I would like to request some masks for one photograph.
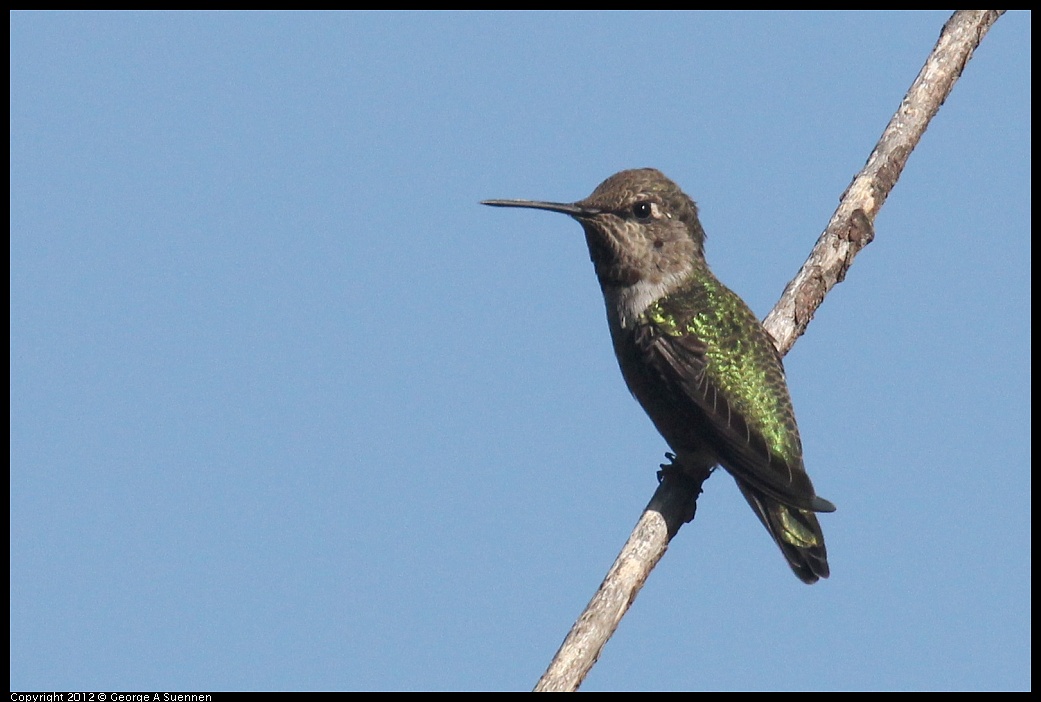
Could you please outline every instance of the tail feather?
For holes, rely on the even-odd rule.
[[[787,506],[760,492],[746,483],[738,480],[738,486],[746,499],[781,550],[795,574],[805,583],[811,584],[830,575],[824,538],[819,522],[813,512]]]

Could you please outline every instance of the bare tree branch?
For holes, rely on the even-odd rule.
[[[933,116],[944,102],[984,35],[1004,11],[1000,10],[956,11],[945,25],[934,48],[867,161],[840,199],[840,204],[803,265],[764,322],[783,356],[805,329],[828,292],[844,278],[856,254],[874,239],[872,224]],[[592,600],[575,624],[537,685],[535,691],[576,691],[679,528],[693,517],[701,487],[708,474],[690,478],[677,471],[667,471],[632,533]]]

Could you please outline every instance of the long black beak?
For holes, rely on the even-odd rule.
[[[498,207],[513,207],[538,209],[562,213],[578,218],[587,218],[600,213],[597,209],[583,207],[573,203],[560,203],[540,201],[494,199],[481,201],[481,204]]]

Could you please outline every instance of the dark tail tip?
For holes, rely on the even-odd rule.
[[[785,505],[738,480],[738,485],[746,499],[770,534],[798,578],[809,585],[830,575],[825,542],[820,525],[814,512]],[[815,497],[815,506],[818,501],[825,508],[817,511],[834,511],[835,507],[829,501]]]

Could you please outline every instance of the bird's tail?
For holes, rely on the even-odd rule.
[[[828,577],[830,573],[823,534],[817,518],[813,512],[787,506],[738,479],[737,484],[746,499],[781,550],[795,574],[805,583],[811,584]]]

